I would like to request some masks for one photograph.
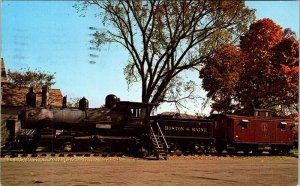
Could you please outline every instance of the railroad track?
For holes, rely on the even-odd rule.
[[[15,157],[22,158],[29,158],[50,157],[56,158],[65,157],[114,157],[133,157],[133,156],[129,154],[125,154],[121,152],[102,152],[98,153],[92,152],[38,152],[30,154],[26,153],[18,152],[7,152],[1,154],[1,158],[17,158]],[[219,154],[212,152],[213,153],[203,154],[194,154],[174,153],[169,153],[168,156],[209,156],[230,157],[245,157],[266,156],[283,156],[281,155],[272,155],[268,154],[256,155],[248,155],[246,156],[242,154],[237,154],[233,155],[227,154]],[[298,158],[298,154],[292,153],[289,154],[284,156],[289,156],[293,157]],[[148,158],[150,157],[146,157],[146,159]]]
[[[34,158],[41,157],[114,157],[131,156],[118,152],[103,152],[99,153],[89,152],[62,152],[58,153],[54,152],[39,152],[30,154],[26,153],[18,153],[12,152],[14,153],[9,153],[1,154],[1,158],[5,158],[26,157],[30,157]]]

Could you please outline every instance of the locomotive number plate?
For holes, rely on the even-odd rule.
[[[96,128],[105,129],[111,129],[111,124],[96,124]]]

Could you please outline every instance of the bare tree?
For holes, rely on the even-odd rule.
[[[202,61],[212,55],[213,51],[224,43],[233,42],[246,30],[250,22],[254,20],[254,10],[248,9],[245,5],[243,1],[238,0],[228,1],[213,0],[183,1],[162,1],[158,0],[140,1],[127,1],[123,0],[117,1],[87,0],[77,5],[78,10],[85,10],[90,6],[95,6],[100,8],[99,15],[106,29],[103,31],[95,31],[94,36],[95,42],[98,47],[106,44],[112,42],[118,43],[128,50],[131,58],[124,70],[125,77],[129,85],[140,81],[142,89],[142,101],[154,103],[167,102],[176,102],[181,101],[185,98],[189,98],[193,97],[195,89],[193,87],[194,83],[190,81],[184,82],[180,76],[183,71],[190,70],[198,70],[201,66]]]

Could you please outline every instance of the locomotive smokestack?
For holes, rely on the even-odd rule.
[[[46,85],[45,84],[42,88],[42,101],[41,105],[42,107],[46,107],[48,104],[49,95],[48,90],[48,86]]]
[[[30,86],[29,91],[26,95],[26,105],[28,106],[35,107],[36,105],[36,95],[33,91],[33,87],[31,87]]]

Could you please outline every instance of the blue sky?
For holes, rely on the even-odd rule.
[[[111,45],[103,47],[101,51],[95,51],[88,49],[92,45],[88,42],[93,38],[89,35],[93,32],[88,27],[96,27],[100,25],[98,20],[94,15],[98,9],[89,9],[88,14],[84,17],[80,17],[75,8],[71,7],[76,3],[72,1],[4,1],[2,4],[2,48],[1,55],[5,61],[6,69],[17,70],[23,68],[38,69],[47,71],[51,73],[56,73],[56,84],[52,87],[61,89],[62,93],[70,98],[81,97],[85,96],[90,102],[90,107],[98,107],[104,103],[105,96],[112,93],[124,100],[140,101],[141,94],[139,86],[131,87],[128,92],[127,84],[123,75],[123,69],[129,58],[127,52],[121,46]],[[257,19],[268,17],[272,19],[278,24],[285,28],[289,27],[296,32],[299,39],[299,1],[290,1],[286,2],[282,1],[247,1],[246,3],[249,7],[257,9],[256,14]],[[166,104],[161,106],[159,111],[175,111],[175,109]],[[200,108],[193,105],[188,113],[200,112]],[[205,96],[204,92],[200,90],[200,95]],[[90,64],[90,61],[95,61],[95,64]],[[197,77],[194,73],[190,75]],[[208,112],[209,108],[204,111]],[[95,55],[99,57],[92,57]]]

